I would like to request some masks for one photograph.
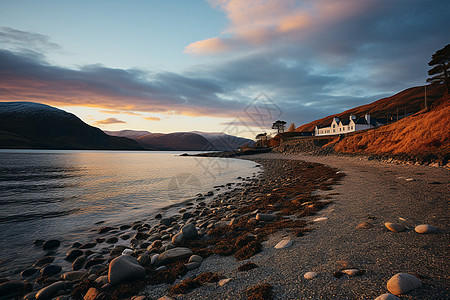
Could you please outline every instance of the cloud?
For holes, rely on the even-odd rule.
[[[124,114],[134,116],[141,116],[141,114],[133,112],[127,111],[123,111],[107,110],[100,110],[99,112],[107,114],[112,114],[116,115],[119,114]]]
[[[450,1],[426,0],[367,0],[363,1],[307,0],[303,1],[285,0],[240,1],[236,0],[210,0],[211,5],[225,14],[229,22],[220,35],[199,41],[192,41],[184,51],[199,56],[217,54],[217,59],[208,59],[207,63],[189,66],[189,70],[182,72],[149,72],[137,69],[114,69],[99,65],[82,66],[78,70],[51,65],[41,53],[44,51],[0,50],[0,101],[35,101],[57,106],[73,105],[99,107],[107,111],[191,115],[242,119],[243,123],[253,125],[243,109],[261,92],[265,92],[283,112],[280,118],[298,125],[391,95],[411,86],[425,84],[429,61],[433,53],[448,43],[448,32],[443,28],[450,28]],[[42,36],[39,43],[43,47],[49,39]],[[26,40],[22,34],[16,33],[16,40]],[[268,120],[269,125],[276,120]]]
[[[0,43],[5,49],[14,50],[19,50],[26,51],[26,49],[34,49],[35,51],[52,50],[62,50],[61,46],[55,43],[51,42],[49,37],[45,35],[40,34],[31,32],[22,31],[8,27],[0,27]]]
[[[115,118],[107,118],[107,119],[96,121],[95,120],[94,125],[102,125],[119,124],[126,124],[126,122]]]
[[[162,120],[158,117],[143,117],[143,119],[151,121],[159,121]]]

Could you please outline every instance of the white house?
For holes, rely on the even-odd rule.
[[[315,136],[333,135],[337,135],[372,128],[385,124],[384,120],[378,119],[371,119],[370,115],[366,114],[365,116],[357,119],[355,115],[350,115],[349,119],[340,121],[339,118],[335,117],[330,125],[325,127],[319,126],[321,127],[315,126]]]

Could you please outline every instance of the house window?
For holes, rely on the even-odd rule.
[[[335,128],[335,124],[333,124],[333,128]]]

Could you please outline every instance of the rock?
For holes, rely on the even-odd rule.
[[[49,265],[45,267],[40,271],[40,272],[42,276],[52,276],[57,274],[61,272],[62,270],[62,268],[60,266],[56,265]]]
[[[149,264],[150,262],[150,256],[146,253],[144,253],[140,255],[137,260],[138,260],[138,261],[141,266],[145,266]]]
[[[22,275],[20,276],[27,277],[31,276],[35,274],[36,274],[39,270],[35,268],[30,268],[25,270],[20,273]]]
[[[287,248],[293,245],[292,240],[288,239],[285,239],[281,241],[273,248],[278,249],[282,249]]]
[[[148,239],[150,235],[146,233],[142,232],[139,232],[135,234],[134,238],[138,240],[144,240]]]
[[[358,229],[369,229],[374,227],[371,223],[367,222],[363,222],[359,224],[355,227]]]
[[[181,232],[184,236],[186,239],[191,240],[197,238],[198,234],[198,232],[194,224],[188,224],[184,226],[183,226],[181,230]]]
[[[361,270],[354,268],[350,268],[352,269],[347,269],[341,270],[341,272],[346,274],[350,276],[354,276],[361,275],[363,272]]]
[[[156,261],[160,254],[156,254],[152,256],[151,257],[151,261],[150,262],[152,265],[155,264]]]
[[[17,297],[18,296],[23,295],[31,291],[32,289],[31,285],[28,283],[24,281],[15,280],[11,280],[0,284],[0,297],[5,296],[5,299],[16,299]],[[6,297],[10,295],[10,298]]]
[[[58,248],[60,245],[60,241],[58,240],[50,240],[46,241],[43,245],[43,250],[46,250]]]
[[[106,275],[102,276],[100,276],[94,280],[95,282],[95,283],[103,285],[108,283],[108,276]]]
[[[148,298],[144,295],[139,295],[141,296],[134,296],[129,300],[145,300]]]
[[[418,233],[423,234],[428,234],[437,233],[438,231],[439,230],[435,227],[431,225],[426,224],[422,224],[415,227],[415,231]]]
[[[162,217],[162,216],[159,212],[156,216],[155,214],[155,219],[161,219]]]
[[[98,230],[98,233],[101,234],[108,232],[112,230],[113,230],[118,228],[112,227],[106,226],[108,227],[104,227]]]
[[[87,272],[83,270],[84,271],[77,271],[67,272],[62,274],[61,277],[62,280],[73,281],[77,281],[82,279],[87,273]]]
[[[272,214],[266,214],[258,213],[256,216],[256,220],[261,221],[269,222],[275,220],[276,216]]]
[[[122,240],[126,240],[130,239],[130,235],[128,234],[122,234],[124,235],[120,235],[120,237]]]
[[[130,256],[135,252],[131,249],[125,249],[122,251],[122,255],[125,255]]]
[[[86,243],[80,246],[79,249],[90,249],[96,246],[98,244],[95,242],[89,242],[91,243]]]
[[[42,267],[53,262],[55,259],[55,257],[49,256],[45,257],[44,257],[35,262],[33,266],[38,267]]]
[[[101,264],[107,260],[103,258],[93,258],[88,260],[87,261],[84,267],[85,269],[89,269],[91,267],[95,265],[97,265]]]
[[[405,230],[406,228],[403,224],[397,223],[393,223],[387,222],[384,224],[387,229],[393,232],[401,232]]]
[[[93,287],[91,287],[85,295],[84,294],[83,300],[94,300],[98,299],[101,293],[100,291]]]
[[[83,251],[78,249],[74,249],[74,250],[69,251],[64,259],[71,262],[73,261],[80,256],[81,256],[85,253]]]
[[[175,261],[183,259],[190,257],[193,253],[192,252],[189,248],[181,247],[175,247],[177,248],[170,249],[165,251],[161,254],[158,257],[155,262],[156,265],[162,265]]]
[[[84,264],[86,259],[85,258],[84,256],[82,256],[78,257],[73,263],[72,266],[72,270],[76,271],[81,269],[82,268]]]
[[[123,231],[124,230],[131,228],[131,225],[121,225],[120,227],[119,225],[119,230]]]
[[[128,280],[144,278],[146,274],[145,270],[139,263],[137,259],[131,256],[126,255],[122,255],[112,260],[109,266],[108,279],[112,286]]]
[[[114,237],[111,237],[107,238],[105,242],[109,244],[113,244],[118,242],[118,238],[113,236]]]
[[[189,259],[188,263],[189,261],[189,263],[193,262],[197,262],[201,263],[203,260],[203,258],[201,256],[197,255],[192,255]]]
[[[67,289],[70,285],[69,283],[61,281],[59,281],[54,283],[39,290],[36,295],[36,300],[48,300],[54,298],[59,291]]]
[[[307,272],[304,274],[304,278],[310,280],[308,279],[312,279],[318,276],[318,273],[314,272]]]
[[[200,265],[200,262],[190,262],[186,264],[185,265],[188,270],[193,270],[199,267],[200,267],[201,263]]]
[[[177,234],[172,237],[172,243],[177,246],[180,246],[184,244],[186,240],[186,239],[183,233],[181,232]]]
[[[421,286],[421,281],[416,277],[412,275],[405,273],[398,273],[392,277],[387,283],[387,288],[392,294],[396,295],[400,295],[408,292],[415,289],[420,286]]]
[[[399,300],[401,299],[396,296],[390,293],[386,293],[386,294],[381,295],[376,298],[375,300]]]
[[[160,219],[160,224],[162,224],[166,226],[170,226],[171,223],[175,221],[175,219],[171,217],[167,217],[169,218],[164,218]]]
[[[186,212],[182,214],[182,218],[183,220],[187,220],[193,217],[194,216],[193,214],[189,212]]]
[[[324,221],[328,219],[328,217],[318,217],[320,218],[316,218],[312,221],[315,222],[319,222]]]
[[[232,280],[231,278],[225,278],[227,279],[223,279],[219,280],[219,286],[223,286]]]

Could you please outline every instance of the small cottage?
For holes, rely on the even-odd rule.
[[[384,125],[386,121],[379,119],[371,119],[370,114],[366,114],[364,117],[356,118],[356,115],[350,115],[348,119],[340,120],[336,116],[332,122],[329,126],[315,126],[315,136],[334,135],[343,134],[356,131],[373,128],[379,126]]]

